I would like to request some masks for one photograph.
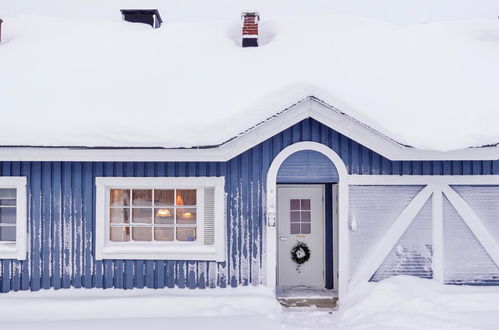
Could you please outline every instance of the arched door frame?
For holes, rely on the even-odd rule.
[[[338,263],[338,294],[340,297],[347,291],[349,275],[349,256],[348,217],[348,171],[343,161],[337,153],[327,146],[320,143],[306,141],[308,142],[299,142],[291,145],[282,150],[273,160],[267,174],[266,199],[266,207],[265,243],[266,254],[265,261],[265,284],[275,290],[276,285],[277,265],[277,237],[276,224],[277,184],[277,176],[279,169],[284,161],[291,155],[299,151],[306,150],[311,150],[319,152],[329,158],[335,166],[339,176],[338,189],[338,242],[339,250],[337,254],[339,258]]]

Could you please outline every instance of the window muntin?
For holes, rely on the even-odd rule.
[[[311,199],[290,199],[290,234],[311,234]]]
[[[197,241],[197,189],[138,189],[117,188],[108,190],[110,194],[109,217],[109,238],[111,242],[127,242],[131,241],[144,242],[171,242],[175,241],[192,242]]]

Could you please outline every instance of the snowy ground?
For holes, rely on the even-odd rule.
[[[209,329],[321,329],[325,328],[344,329],[496,329],[499,322],[499,288],[442,286],[430,280],[400,276],[376,284],[371,283],[352,292],[343,302],[342,310],[331,313],[314,310],[298,311],[283,310],[273,298],[271,291],[263,287],[255,288],[188,290],[175,289],[171,290],[69,290],[11,293],[0,296],[0,329],[132,329],[143,328],[194,329],[198,328]]]

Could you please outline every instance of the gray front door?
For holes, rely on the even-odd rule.
[[[278,187],[277,195],[278,203],[278,210],[277,214],[278,220],[278,287],[296,286],[317,287],[324,287],[324,185],[301,185],[297,186],[283,185]],[[307,260],[301,264],[296,262]]]

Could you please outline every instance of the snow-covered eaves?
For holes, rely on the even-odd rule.
[[[391,160],[499,160],[499,147],[494,146],[478,148],[469,148],[445,152],[430,150],[422,150],[403,145],[393,140],[311,95],[263,122],[218,146],[191,148],[105,148],[37,147],[6,147],[0,148],[0,160],[19,161],[227,161],[293,125],[307,118],[312,118],[365,146]]]
[[[40,157],[88,159],[127,159],[131,157],[153,160],[226,160],[250,147],[256,140],[252,137],[257,130],[260,136],[276,133],[273,127],[283,128],[292,121],[285,118],[315,118],[390,159],[497,159],[499,100],[496,96],[499,84],[499,30],[496,20],[449,22],[400,26],[358,17],[317,15],[308,17],[261,19],[261,47],[249,49],[240,47],[240,24],[238,16],[229,21],[170,23],[155,31],[144,25],[119,22],[85,21],[36,16],[4,17],[4,41],[0,46],[0,69],[0,145],[13,147],[2,148],[0,157]],[[312,95],[323,102],[308,102],[309,110],[281,110]],[[21,146],[37,146],[46,148],[18,148]],[[315,111],[319,104],[325,110]],[[196,146],[217,146],[202,149]]]

